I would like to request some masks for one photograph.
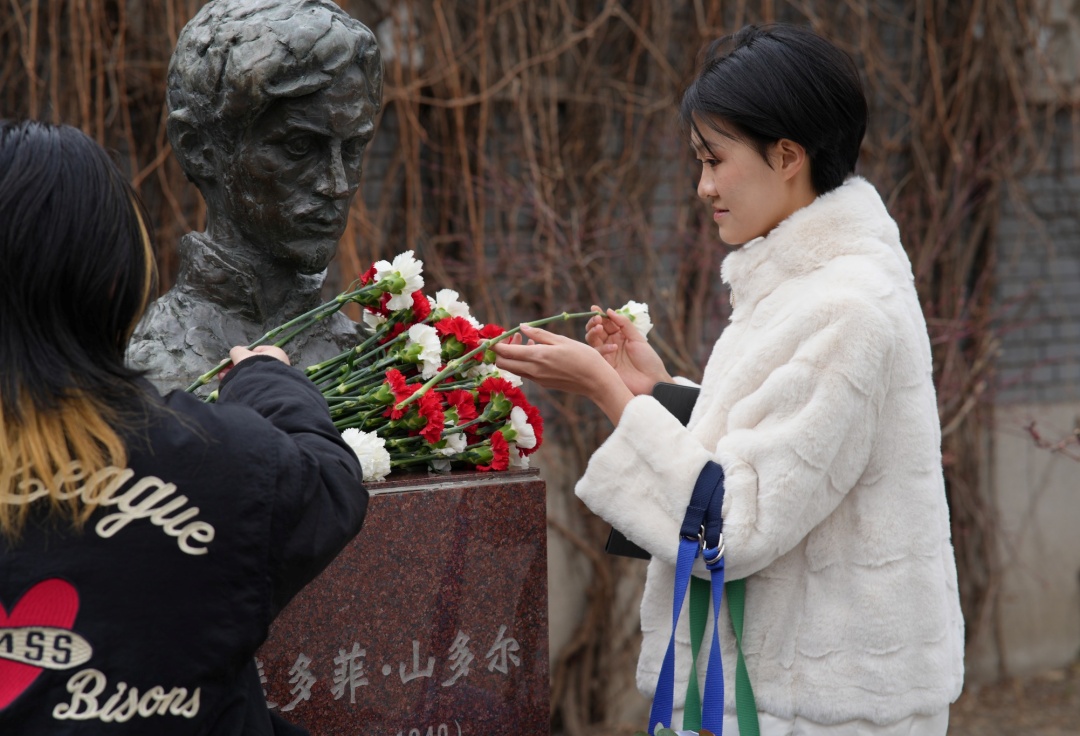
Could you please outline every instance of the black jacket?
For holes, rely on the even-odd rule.
[[[0,538],[0,733],[4,736],[70,734],[267,734],[273,732],[252,656],[266,637],[271,620],[304,585],[317,575],[359,530],[368,504],[358,461],[331,422],[322,396],[294,369],[262,355],[241,363],[224,379],[218,404],[212,407],[181,391],[172,393],[151,410],[143,427],[127,436],[130,478],[117,469],[98,479],[99,488],[112,481],[118,488],[78,534],[48,514],[48,501],[34,502],[31,521],[15,545]]]

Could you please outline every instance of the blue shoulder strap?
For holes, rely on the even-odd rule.
[[[699,474],[680,532],[679,552],[676,566],[672,634],[662,665],[649,718],[649,733],[654,734],[660,728],[671,727],[674,692],[674,667],[675,631],[687,590],[694,562],[700,550],[711,574],[714,624],[710,655],[702,700],[702,728],[721,736],[723,725],[724,688],[722,659],[720,654],[718,630],[718,618],[724,586],[724,568],[721,512],[724,492],[724,475],[722,466],[709,460]]]

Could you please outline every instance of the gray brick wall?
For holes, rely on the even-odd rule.
[[[997,403],[1050,403],[1080,400],[1080,157],[1077,148],[1078,129],[1068,113],[1062,114],[1045,164],[1025,178],[1019,191],[1005,193],[998,237],[997,306],[1002,352],[998,366]]]

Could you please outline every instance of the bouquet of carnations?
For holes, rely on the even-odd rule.
[[[325,396],[333,421],[360,459],[366,481],[382,480],[395,468],[424,467],[443,472],[456,465],[490,472],[528,466],[529,457],[543,442],[543,420],[538,410],[524,397],[519,376],[497,369],[492,345],[521,331],[479,322],[455,290],[441,289],[432,297],[424,294],[423,264],[408,250],[389,261],[378,261],[333,300],[268,332],[248,348],[269,344],[283,347],[289,340],[352,302],[361,305],[369,334],[358,345],[329,360],[303,369]],[[621,309],[644,334],[652,326],[646,306],[632,301]],[[227,359],[200,377],[187,389],[191,392],[212,381],[228,364]],[[590,316],[593,312],[565,313],[527,323],[533,326]]]

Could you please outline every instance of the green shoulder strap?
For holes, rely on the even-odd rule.
[[[726,582],[725,589],[737,645],[736,685],[736,705],[740,736],[760,736],[760,729],[754,696],[741,645],[742,639],[745,602],[745,578]]]
[[[737,655],[735,690],[737,718],[740,736],[761,736],[755,700],[741,645],[745,605],[745,578],[725,583],[725,593],[736,639]],[[683,729],[697,731],[701,729],[701,704],[697,673],[697,659],[703,639],[711,601],[711,585],[708,580],[691,576],[689,608],[692,661],[686,696]]]
[[[688,682],[684,710],[683,730],[700,731],[702,708],[697,673],[697,664],[699,652],[702,644],[709,610],[711,595],[711,586],[710,581],[691,575],[690,586],[689,615],[692,661]]]

